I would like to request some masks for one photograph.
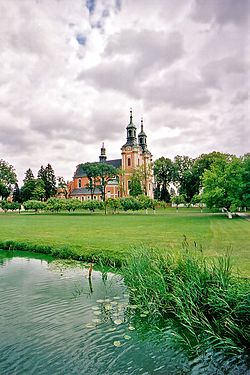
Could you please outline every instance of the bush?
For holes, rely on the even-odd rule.
[[[44,210],[46,207],[46,203],[44,202],[33,200],[29,200],[23,203],[23,205],[25,210],[35,210],[33,211],[37,212],[41,210]]]

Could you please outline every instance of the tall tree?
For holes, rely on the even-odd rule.
[[[2,159],[0,161],[0,197],[7,198],[11,192],[12,188],[12,184],[13,186],[17,181],[17,177],[15,172],[14,167],[7,162]]]
[[[136,171],[137,170],[135,170],[132,175],[129,185],[129,195],[135,197],[139,196],[139,195],[143,194],[142,183],[140,177]]]
[[[162,157],[158,159],[157,159],[154,164],[154,172],[156,184],[157,195],[159,196],[155,197],[168,202],[170,198],[168,191],[170,183],[174,181],[175,179],[176,172],[174,163],[168,158]]]
[[[68,189],[67,184],[63,177],[62,176],[58,176],[60,177],[57,177],[59,192],[60,194],[61,192],[66,199],[68,196]]]
[[[18,183],[15,183],[15,185],[13,191],[13,201],[16,202],[20,203],[22,202],[21,193],[20,189],[19,188]]]
[[[29,168],[25,173],[25,177],[23,181],[25,184],[27,181],[34,180],[34,175],[31,169]]]
[[[25,173],[25,177],[23,181],[24,183],[20,190],[21,194],[21,198],[22,202],[27,201],[33,199],[33,193],[36,186],[36,182],[32,170],[29,168]]]
[[[90,190],[91,198],[92,201],[93,199],[96,188],[100,185],[99,170],[99,163],[92,163],[88,162],[81,165],[86,174],[88,179],[88,183],[86,187]]]
[[[241,159],[234,156],[229,160],[221,160],[213,164],[212,165],[210,170],[205,170],[205,171],[202,177],[203,187],[203,199],[209,209],[210,208],[214,207],[225,208],[228,212],[235,211],[239,207],[245,206],[246,202],[244,196],[246,186],[244,178],[245,168],[244,163]]]
[[[43,165],[38,172],[38,179],[40,179],[44,182],[45,196],[45,200],[49,199],[47,198],[53,197],[56,193],[57,189],[56,188],[56,177],[53,169],[51,165],[49,163],[44,169]]]
[[[98,172],[100,184],[100,188],[102,196],[102,200],[105,201],[106,193],[106,186],[108,182],[109,179],[117,175],[117,169],[111,165],[104,163],[97,163],[98,165]]]

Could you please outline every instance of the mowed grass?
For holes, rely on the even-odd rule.
[[[106,257],[124,259],[137,247],[141,245],[157,248],[162,252],[169,250],[175,251],[181,249],[184,236],[185,235],[190,246],[201,246],[206,256],[219,256],[225,254],[229,248],[232,254],[232,260],[236,270],[239,269],[243,275],[250,275],[250,222],[243,218],[236,218],[229,220],[225,215],[202,213],[198,210],[182,208],[177,212],[173,209],[158,211],[155,215],[151,213],[147,215],[143,213],[134,214],[126,213],[106,216],[101,213],[88,214],[84,213],[69,214],[65,213],[53,214],[30,214],[24,213],[20,214],[14,213],[0,214],[0,241],[11,240],[32,244],[49,245],[57,247],[68,246],[80,255],[92,254],[97,255],[102,254]]]

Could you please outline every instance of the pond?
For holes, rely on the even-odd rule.
[[[167,333],[146,333],[143,317],[139,323],[135,324],[133,317],[135,306],[130,304],[128,292],[121,276],[107,272],[101,272],[93,271],[91,281],[88,278],[88,270],[79,263],[69,265],[61,261],[56,261],[42,256],[38,259],[34,259],[34,255],[29,254],[25,256],[18,254],[0,252],[0,375],[37,374],[41,375],[72,374],[112,375],[151,374],[165,375],[178,374],[213,374],[216,367],[217,374],[223,374],[215,363],[211,368],[211,361],[206,365],[206,359],[189,362],[186,355],[172,346]],[[239,369],[235,368],[233,374],[240,374],[247,373],[245,365]]]

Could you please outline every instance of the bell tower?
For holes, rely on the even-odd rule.
[[[101,153],[99,157],[99,161],[103,163],[104,162],[105,162],[107,158],[106,154],[106,150],[104,146],[104,142],[103,141],[101,149]]]
[[[143,118],[141,118],[141,130],[139,134],[138,135],[138,142],[140,147],[141,145],[141,147],[143,151],[143,152],[147,150],[147,136],[144,131],[143,128]]]

